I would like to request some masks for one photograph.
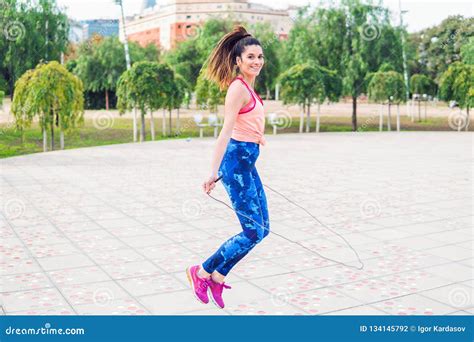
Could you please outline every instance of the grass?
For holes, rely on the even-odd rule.
[[[124,118],[114,118],[104,122],[106,128],[100,129],[99,123],[87,118],[82,126],[74,132],[65,134],[65,149],[69,149],[114,144],[129,143],[133,141],[132,128],[132,119]],[[24,131],[24,143],[21,142],[21,134],[13,127],[6,125],[0,125],[0,158],[4,158],[33,153],[42,152],[42,133],[38,125],[34,125]],[[430,118],[426,121],[412,123],[409,118],[401,117],[401,131],[453,131],[449,126],[447,118]],[[191,118],[180,119],[181,135],[165,136],[161,135],[162,119],[154,119],[156,135],[155,140],[174,139],[181,139],[199,136],[199,131]],[[320,132],[352,132],[351,119],[347,117],[322,117],[320,121]],[[358,132],[379,131],[378,117],[358,117]],[[277,133],[299,133],[299,119],[294,117],[289,125],[283,129],[279,129]],[[147,118],[146,125],[146,141],[151,141],[150,122]],[[55,129],[55,150],[59,150],[59,131]],[[214,128],[204,128],[205,137],[213,136]],[[273,128],[267,124],[266,134],[273,134]],[[311,132],[315,132],[315,117],[311,121]],[[392,117],[392,130],[396,130],[396,120]],[[176,121],[173,120],[173,132],[176,132]],[[383,128],[386,132],[386,121]]]

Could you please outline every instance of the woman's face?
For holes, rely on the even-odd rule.
[[[264,57],[262,48],[258,45],[247,45],[245,49],[241,56],[236,59],[240,72],[253,77],[257,76],[260,72],[263,66],[264,62]]]

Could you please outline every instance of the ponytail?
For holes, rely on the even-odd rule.
[[[249,34],[243,26],[239,25],[233,28],[233,30],[222,37],[208,58],[205,64],[205,74],[206,78],[218,84],[220,90],[226,89],[238,72],[238,67],[236,68],[236,58],[240,57],[246,46],[251,45],[260,45],[260,42],[250,34]]]

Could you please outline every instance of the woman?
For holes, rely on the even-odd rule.
[[[222,90],[228,87],[225,102],[225,117],[223,127],[219,135],[213,157],[210,177],[203,185],[203,189],[208,195],[214,187],[218,176],[222,176],[222,182],[228,194],[239,219],[243,231],[224,242],[217,251],[200,265],[188,267],[186,271],[194,293],[200,302],[209,303],[209,296],[219,308],[224,308],[222,293],[224,288],[231,288],[223,282],[231,269],[258,243],[268,235],[270,228],[266,197],[255,164],[259,154],[260,144],[265,145],[264,131],[265,121],[263,102],[253,88],[256,76],[260,73],[264,63],[262,48],[258,40],[250,35],[243,26],[238,26],[220,40],[208,59],[206,73],[208,78],[216,82]]]

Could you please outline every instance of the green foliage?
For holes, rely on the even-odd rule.
[[[463,63],[467,64],[474,65],[474,37],[471,37],[468,43],[461,47],[461,56]]]
[[[334,102],[341,96],[342,90],[342,86],[341,79],[337,76],[335,71],[331,71],[327,69],[314,64],[306,63],[295,65],[280,75],[279,80],[282,86],[281,90],[281,94],[284,104],[295,103],[304,106],[310,105],[314,102],[321,103],[328,98]]]
[[[261,93],[266,93],[268,96],[275,87],[277,78],[280,72],[280,64],[277,56],[277,52],[281,47],[281,43],[278,37],[274,32],[273,29],[269,23],[263,24],[259,23],[251,26],[250,30],[255,37],[260,41],[264,55],[264,65],[259,75],[256,80],[255,89]]]
[[[436,86],[432,79],[424,75],[420,74],[415,74],[411,76],[410,81],[410,90],[412,94],[422,94],[435,95],[436,91]]]
[[[381,72],[374,73],[372,77],[368,86],[369,99],[375,102],[382,103],[386,102],[393,103],[393,102],[398,103],[405,101],[405,86],[403,77],[400,73],[393,71],[388,71],[384,72],[380,71]]]
[[[431,79],[438,80],[442,73],[447,69],[450,64],[460,60],[461,48],[468,43],[470,39],[474,36],[474,17],[465,18],[459,14],[455,16],[451,16],[442,21],[440,24],[413,34],[412,40],[416,45],[416,54],[415,58],[419,63],[419,72],[428,75]]]
[[[178,44],[176,48],[169,51],[164,55],[164,60],[170,65],[172,65],[175,71],[184,77],[194,91],[201,69],[207,57],[223,35],[232,30],[233,24],[231,20],[224,20],[210,19],[197,29],[196,35]]]
[[[176,87],[176,91],[174,94],[174,104],[173,108],[180,108],[180,107],[184,102],[187,106],[190,103],[192,90],[190,84],[186,81],[184,77],[178,73],[174,72],[174,82]]]
[[[461,108],[472,108],[474,105],[474,65],[466,64],[460,62],[456,62],[451,65],[448,68],[443,74],[440,79],[440,83],[439,94],[441,99],[448,101],[452,100],[456,101]]]
[[[86,91],[91,92],[114,92],[119,78],[126,69],[124,47],[117,37],[109,37],[105,38],[99,37],[94,37],[79,46],[78,56],[76,60],[69,60],[66,67],[80,77],[84,84]],[[129,45],[132,62],[145,61],[143,60],[158,61],[158,51],[156,47],[150,44],[145,48],[140,47],[137,43],[130,42]]]
[[[390,63],[386,62],[382,64],[378,70],[380,72],[396,71],[395,70],[395,69],[393,65]]]
[[[117,98],[118,96],[117,106],[121,114],[134,108],[139,108],[143,116],[150,110],[155,110],[163,108],[175,108],[176,102],[174,95],[177,89],[174,79],[174,73],[172,69],[165,64],[159,64],[155,62],[137,62],[128,70],[123,73],[119,79],[117,86]]]
[[[41,0],[37,1],[29,0],[22,1],[18,0],[2,0],[0,16],[2,39],[0,39],[0,72],[8,82],[8,93],[12,94],[16,80],[28,70],[33,68],[41,61],[59,60],[61,52],[65,52],[68,41],[69,22],[66,14],[60,11],[55,0]]]
[[[46,64],[39,64],[35,69],[29,70],[22,75],[15,85],[15,95],[12,104],[11,110],[15,118],[16,127],[21,130],[30,126],[32,121],[35,116],[39,116],[39,122],[41,127],[45,129],[56,123],[66,131],[71,131],[83,122],[83,85],[79,78],[69,72],[61,65],[58,62],[54,61]]]
[[[214,82],[209,80],[205,77],[204,73],[201,73],[198,78],[195,90],[196,92],[196,101],[199,106],[204,109],[207,108],[212,112],[217,112],[217,106],[224,103],[225,96],[225,92],[220,90],[219,86]]]
[[[0,91],[0,106],[2,106],[4,97],[5,96],[5,92],[1,90]]]

